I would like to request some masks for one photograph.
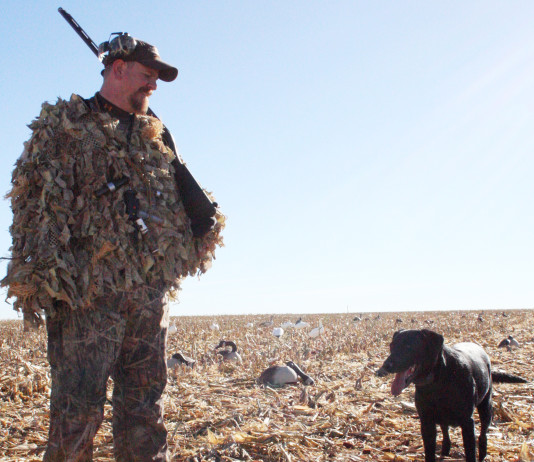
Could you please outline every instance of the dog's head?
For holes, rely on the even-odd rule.
[[[425,329],[421,330],[402,330],[395,333],[390,344],[390,355],[376,374],[381,377],[394,372],[396,375],[391,387],[392,394],[396,396],[401,393],[401,391],[412,383],[424,383],[431,373],[439,358],[443,347],[444,340],[443,336],[435,332]]]

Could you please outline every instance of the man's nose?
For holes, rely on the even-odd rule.
[[[156,80],[158,79],[151,79],[148,83],[148,85],[147,85],[150,89],[151,91],[155,91],[157,88],[157,84]]]

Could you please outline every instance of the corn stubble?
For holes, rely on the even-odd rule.
[[[532,379],[532,359],[534,351],[533,310],[506,311],[486,311],[481,322],[475,312],[436,312],[363,314],[361,321],[353,322],[354,314],[326,314],[305,316],[311,327],[321,319],[326,330],[320,337],[311,339],[305,330],[288,329],[280,339],[272,336],[272,328],[255,327],[271,316],[173,317],[178,331],[168,338],[168,357],[178,350],[198,361],[194,368],[180,367],[170,371],[165,397],[165,415],[171,461],[423,461],[423,451],[418,418],[413,405],[414,386],[409,387],[396,399],[390,395],[390,379],[377,378],[374,374],[386,357],[393,332],[402,328],[429,328],[443,334],[448,344],[471,340],[480,343],[490,355],[494,367]],[[0,321],[0,460],[41,460],[46,445],[50,375],[46,357],[46,337],[44,329],[24,331],[22,321]],[[498,384],[494,392],[494,420],[488,435],[488,462],[533,460],[534,416],[533,385]],[[316,381],[314,386],[299,385],[274,388],[260,386],[255,381],[266,367],[292,359]],[[95,439],[95,461],[112,461],[111,407],[106,403],[104,422]],[[236,342],[244,364],[223,363],[213,349],[222,338]],[[460,430],[454,429],[451,435],[452,447],[450,460],[464,460]],[[500,341],[511,333],[522,345],[511,352],[497,347]],[[279,325],[298,316],[274,315],[274,325]],[[214,321],[221,327],[218,332],[209,327]],[[108,393],[110,397],[113,384],[110,379]],[[438,430],[438,451],[441,444],[441,436]]]

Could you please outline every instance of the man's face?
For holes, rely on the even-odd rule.
[[[158,71],[137,62],[127,62],[123,82],[123,88],[132,112],[139,114],[146,114],[149,104],[149,97],[157,88]]]

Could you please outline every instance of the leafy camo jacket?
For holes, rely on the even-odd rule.
[[[8,288],[8,297],[15,297],[14,309],[19,310],[35,322],[39,322],[41,309],[54,316],[54,301],[62,301],[72,309],[89,308],[96,296],[124,291],[143,295],[143,288],[162,287],[170,291],[177,290],[182,277],[205,272],[210,265],[216,247],[222,245],[221,232],[224,226],[224,216],[217,211],[215,227],[202,238],[193,238],[189,221],[178,193],[171,163],[175,155],[162,141],[163,124],[152,116],[136,116],[129,134],[119,128],[119,122],[107,113],[92,111],[78,95],[72,95],[70,101],[59,99],[56,104],[44,103],[39,117],[29,125],[32,134],[15,166],[12,177],[12,190],[8,193],[13,213],[11,258],[6,276],[0,283]],[[149,231],[143,234],[126,212],[124,197],[125,191],[131,191],[139,201],[138,209],[149,216],[144,221]],[[127,183],[119,189],[101,195],[95,194],[111,180],[126,177]]]

